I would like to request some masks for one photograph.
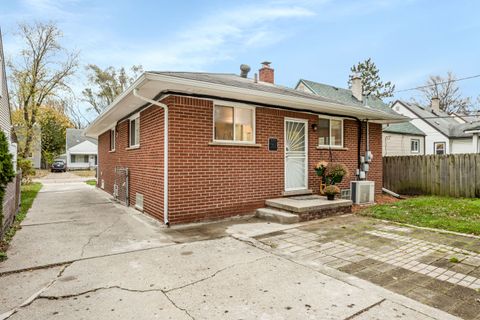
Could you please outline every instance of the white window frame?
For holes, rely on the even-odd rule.
[[[129,128],[128,133],[129,139],[128,137],[129,143],[129,148],[136,148],[140,146],[140,114],[138,113],[129,118]],[[131,137],[131,123],[134,121],[136,121],[136,129],[138,126],[138,137],[136,137],[138,141],[137,140],[135,144],[132,144]]]
[[[114,152],[116,149],[116,132],[115,128],[111,128],[109,131],[110,136],[109,139],[110,144],[109,146],[110,152]],[[112,133],[113,135],[113,149],[112,146]]]
[[[437,154],[437,150],[436,146],[439,145],[443,144],[444,147],[443,148],[444,153],[440,155],[445,155],[447,154],[446,146],[446,142],[438,141],[440,142],[434,142],[434,155],[438,155],[440,154]]]
[[[317,132],[317,141],[318,147],[335,149],[336,148],[344,148],[344,119],[339,117],[323,116],[323,115],[318,117],[319,119],[328,120],[329,120],[329,145],[323,145],[319,143],[319,137]],[[331,120],[334,120],[341,121],[341,145],[332,145],[331,143],[332,139],[331,126]],[[317,125],[319,124],[318,122]]]
[[[416,138],[412,138],[410,141],[410,152],[413,153],[420,153],[420,139]],[[417,148],[415,151],[412,147],[413,146],[412,143],[415,142],[416,142]]]
[[[236,103],[226,102],[219,100],[214,102],[212,111],[213,111],[212,121],[213,119],[212,128],[212,137],[214,142],[224,143],[229,144],[247,144],[256,145],[256,107],[251,105]],[[215,138],[215,108],[218,107],[231,107],[234,109],[233,120],[233,140],[223,140]],[[251,110],[253,115],[252,119],[253,125],[253,141],[239,141],[235,140],[236,136],[235,124],[236,112],[237,109],[246,109]]]

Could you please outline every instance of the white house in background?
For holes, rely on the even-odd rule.
[[[97,167],[97,163],[98,143],[96,139],[85,137],[83,133],[83,129],[77,129],[69,128],[66,132],[66,148],[67,170],[77,170],[94,169]]]
[[[393,110],[400,114],[413,119],[409,122],[425,134],[424,146],[425,154],[447,154],[480,153],[479,145],[480,123],[476,117],[471,118],[453,114],[451,115],[444,112],[440,109],[439,99],[433,98],[431,106],[423,107],[415,104],[397,100],[392,106]]]
[[[399,123],[384,125],[382,133],[382,156],[397,156],[420,155],[425,155],[425,138],[426,134],[409,122]]]

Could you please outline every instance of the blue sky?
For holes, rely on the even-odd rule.
[[[4,45],[7,56],[13,56],[21,46],[13,36],[17,21],[50,20],[56,21],[65,34],[63,43],[66,47],[80,50],[82,64],[93,63],[105,67],[110,65],[117,66],[143,65],[145,70],[201,71],[238,73],[240,63],[248,63],[255,72],[264,60],[272,61],[277,83],[293,87],[300,77],[346,88],[350,66],[370,56],[380,69],[382,79],[392,81],[399,90],[422,85],[429,75],[452,71],[459,77],[479,74],[480,32],[480,1],[455,1],[375,0],[353,1],[308,0],[244,1],[147,1],[20,0],[14,1],[1,0],[0,22],[4,35]],[[480,78],[458,83],[465,95],[475,97],[480,94]],[[81,74],[72,82],[78,93],[85,83],[85,78]],[[398,94],[396,98],[409,98],[415,96],[415,91]]]

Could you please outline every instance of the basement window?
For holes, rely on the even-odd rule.
[[[255,108],[248,106],[237,106],[215,105],[214,108],[214,141],[224,142],[247,143],[255,143]]]
[[[129,119],[129,147],[138,147],[140,144],[140,119],[139,114],[137,114]]]
[[[334,118],[326,117],[319,117],[318,130],[318,136],[319,134],[318,142],[319,147],[326,147],[339,148],[343,147],[343,119]]]

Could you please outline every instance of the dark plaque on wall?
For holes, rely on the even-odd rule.
[[[277,144],[277,139],[275,138],[269,138],[268,147],[270,152],[271,151],[277,151],[278,147]]]

